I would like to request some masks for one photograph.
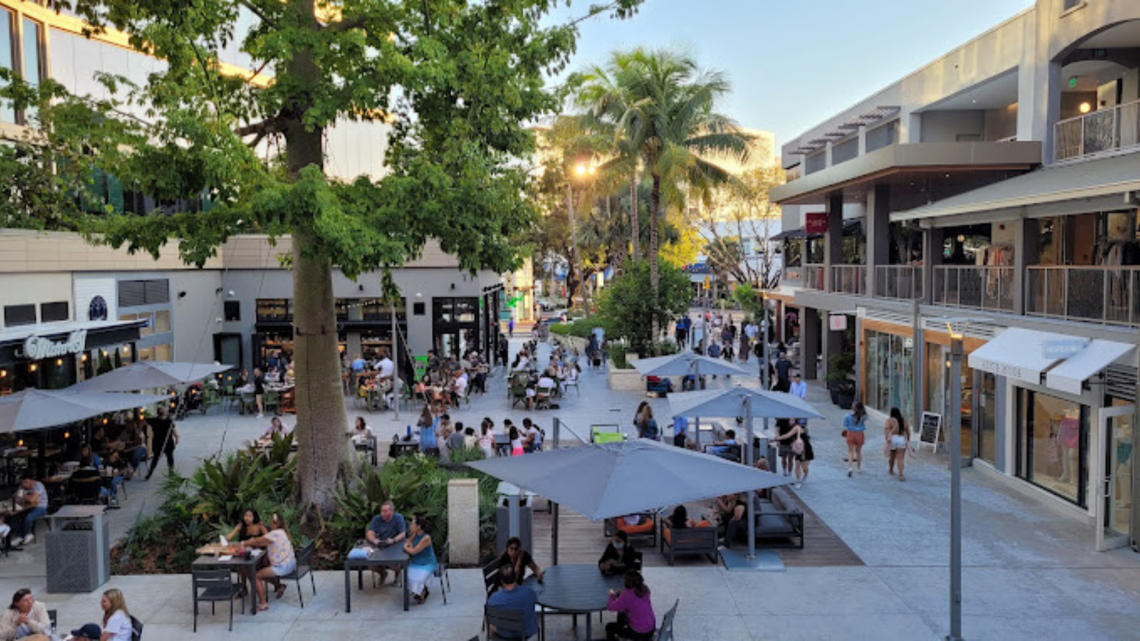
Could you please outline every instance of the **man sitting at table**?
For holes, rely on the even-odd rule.
[[[370,523],[366,535],[367,541],[374,546],[385,547],[400,543],[406,538],[407,530],[404,518],[395,511],[394,504],[391,500],[386,500],[381,507],[381,513],[373,518]],[[380,575],[381,585],[386,580],[388,567],[373,567],[372,571]]]
[[[48,504],[47,492],[43,484],[35,479],[31,471],[26,471],[23,477],[20,488],[15,495],[14,504],[19,512],[13,516],[11,526],[18,536],[12,542],[13,546],[32,543],[34,539],[33,529],[35,521],[46,515]]]
[[[628,536],[625,531],[617,530],[614,534],[611,541],[607,546],[598,564],[600,570],[606,575],[622,575],[628,570],[640,570],[641,562],[639,555],[628,542]]]
[[[501,588],[493,593],[487,600],[487,605],[496,608],[510,611],[521,612],[523,616],[524,631],[521,637],[515,632],[492,630],[496,637],[510,639],[527,639],[538,634],[538,624],[535,610],[537,595],[529,586],[518,585],[516,571],[509,565],[500,567],[498,576]]]

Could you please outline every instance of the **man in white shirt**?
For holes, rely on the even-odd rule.
[[[524,418],[520,435],[523,439],[524,443],[524,448],[530,452],[542,450],[542,431],[535,425],[534,425],[530,418]]]
[[[382,356],[380,361],[377,363],[376,368],[379,374],[379,378],[392,378],[394,374],[394,364],[386,351]]]
[[[749,322],[745,328],[745,333],[751,342],[755,340],[758,329],[756,325],[752,322]]]

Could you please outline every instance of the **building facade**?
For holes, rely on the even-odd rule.
[[[783,207],[785,272],[777,293],[781,338],[796,342],[805,377],[820,378],[854,352],[858,395],[869,409],[881,413],[898,406],[910,421],[961,419],[961,452],[981,469],[1095,527],[1095,545],[1102,549],[1136,542],[1140,512],[1131,502],[1132,488],[1140,479],[1131,457],[1137,384],[1137,333],[1140,321],[1140,3],[1118,0],[1038,0],[1036,5],[809,130],[782,148],[788,181],[771,195]],[[965,355],[960,371],[961,396],[951,397],[950,353],[954,336],[960,336]]]

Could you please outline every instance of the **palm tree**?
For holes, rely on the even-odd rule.
[[[593,68],[577,97],[579,104],[592,105],[591,117],[613,129],[616,153],[625,163],[643,167],[651,179],[650,212],[650,245],[651,287],[656,298],[659,281],[658,257],[659,243],[658,228],[663,197],[667,204],[683,208],[687,193],[706,199],[712,187],[731,181],[728,172],[708,158],[728,151],[747,161],[750,139],[731,118],[714,111],[716,101],[731,89],[723,73],[701,70],[691,57],[671,52],[638,48],[627,52],[614,52],[605,69]]]

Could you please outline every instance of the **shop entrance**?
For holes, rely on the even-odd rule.
[[[1123,547],[1130,543],[1130,518],[1132,494],[1132,458],[1133,441],[1132,426],[1134,406],[1117,406],[1100,410],[1098,449],[1098,459],[1103,465],[1095,494],[1100,506],[1097,511],[1096,546],[1100,551]]]

